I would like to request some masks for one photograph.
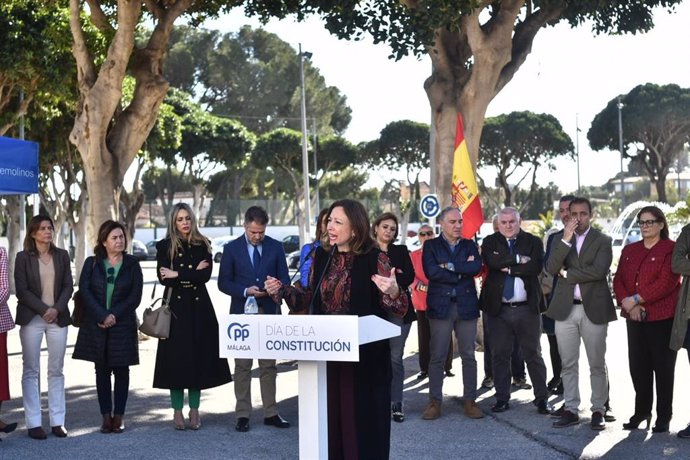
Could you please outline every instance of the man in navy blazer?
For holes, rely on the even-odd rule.
[[[284,284],[290,283],[285,253],[281,243],[265,234],[266,227],[269,219],[265,209],[253,205],[246,211],[244,225],[245,231],[244,235],[226,244],[223,251],[218,279],[219,290],[231,296],[230,314],[244,314],[244,306],[248,297],[253,296],[257,301],[260,314],[280,314],[280,308],[264,290],[264,282],[269,275],[278,279]],[[253,359],[235,359],[234,385],[236,400],[237,431],[244,432],[249,431],[249,418],[251,411],[251,372]],[[276,390],[276,361],[259,359],[261,393],[264,410],[264,424],[282,428],[288,428],[290,424],[279,416],[275,398]]]
[[[479,315],[478,301],[474,278],[481,270],[481,259],[476,245],[473,241],[462,238],[463,218],[458,208],[448,207],[441,211],[439,222],[441,226],[441,237],[426,241],[422,257],[423,269],[429,281],[427,296],[427,316],[430,327],[429,402],[422,416],[426,420],[437,419],[441,414],[442,390],[445,363],[449,341],[454,330],[462,362],[464,413],[470,418],[482,418],[484,414],[475,402],[477,395],[477,366],[474,352],[477,322]]]

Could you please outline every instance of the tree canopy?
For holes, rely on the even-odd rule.
[[[627,94],[611,99],[603,110],[595,116],[587,136],[591,147],[596,151],[606,149],[619,150],[618,111],[618,103],[622,104],[621,117],[623,136],[623,154],[643,169],[655,185],[659,200],[666,201],[666,178],[671,167],[675,166],[683,151],[684,145],[690,142],[690,89],[673,84],[663,85],[648,83],[634,88]]]
[[[565,155],[574,156],[574,148],[571,138],[564,132],[560,123],[554,116],[547,114],[537,114],[527,111],[521,111],[486,119],[480,145],[479,166],[495,168],[498,185],[502,188],[504,195],[503,206],[513,206],[513,187],[519,186],[527,177],[531,177],[528,196],[523,200],[522,206],[527,208],[538,187],[536,183],[537,172],[540,167],[546,167],[553,170],[552,160]],[[521,173],[521,178],[515,178]]]

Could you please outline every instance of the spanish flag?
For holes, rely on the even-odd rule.
[[[459,208],[463,217],[463,238],[473,238],[479,230],[483,222],[483,214],[479,197],[477,183],[464,136],[462,117],[458,112],[453,166],[452,185],[451,189],[452,199],[452,205]]]

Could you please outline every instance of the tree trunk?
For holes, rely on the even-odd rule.
[[[121,0],[117,1],[117,27],[113,29],[103,19],[104,15],[97,2],[89,2],[92,22],[104,32],[112,36],[104,62],[98,71],[87,45],[80,20],[81,4],[80,0],[70,0],[70,26],[74,41],[73,52],[77,65],[80,100],[70,140],[78,149],[83,160],[86,186],[89,192],[89,205],[87,231],[90,241],[95,242],[95,231],[102,222],[108,219],[119,220],[119,191],[125,175],[156,121],[159,109],[169,85],[162,75],[163,60],[174,21],[188,8],[192,0],[180,0],[167,7],[158,7],[153,13],[156,23],[146,48],[134,50],[135,35],[141,14],[142,2],[154,8],[156,3]],[[128,70],[136,81],[133,98],[127,107],[122,107],[122,85]]]
[[[666,203],[667,202],[666,185],[666,174],[660,173],[654,181],[655,186],[657,191],[658,201]]]
[[[10,291],[12,294],[16,293],[14,278],[14,271],[16,255],[19,251],[23,249],[22,243],[20,240],[20,213],[25,211],[20,209],[20,200],[18,195],[6,196],[7,240],[8,238],[8,272]]]
[[[530,53],[533,40],[539,29],[550,21],[560,16],[567,2],[556,2],[542,6],[536,11],[527,11],[524,18],[517,19],[525,0],[505,0],[491,7],[497,8],[495,15],[483,24],[478,21],[484,7],[478,7],[470,14],[465,14],[461,17],[459,30],[437,29],[435,33],[435,43],[426,50],[432,62],[432,73],[424,85],[430,103],[435,134],[434,156],[437,192],[442,207],[451,204],[451,189],[453,158],[458,112],[463,116],[464,136],[475,174],[483,125],[488,104],[511,79]],[[409,6],[416,8],[416,2],[403,2]]]

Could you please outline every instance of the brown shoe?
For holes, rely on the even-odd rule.
[[[102,424],[100,430],[101,433],[107,434],[112,432],[112,416],[109,414],[102,414],[103,419]]]
[[[115,414],[112,420],[112,432],[117,434],[121,433],[125,430],[125,426],[122,415],[119,415]]]
[[[33,428],[28,429],[28,436],[32,438],[32,439],[43,440],[47,439],[47,436],[45,432],[42,427],[38,426]]]
[[[54,426],[50,428],[53,435],[59,438],[63,438],[67,437],[68,433],[64,426]]]
[[[441,413],[441,401],[433,398],[429,400],[429,401],[427,406],[422,415],[422,419],[427,420],[434,420],[440,417]]]
[[[464,400],[464,413],[467,417],[475,419],[479,419],[484,417],[484,414],[474,400]]]

